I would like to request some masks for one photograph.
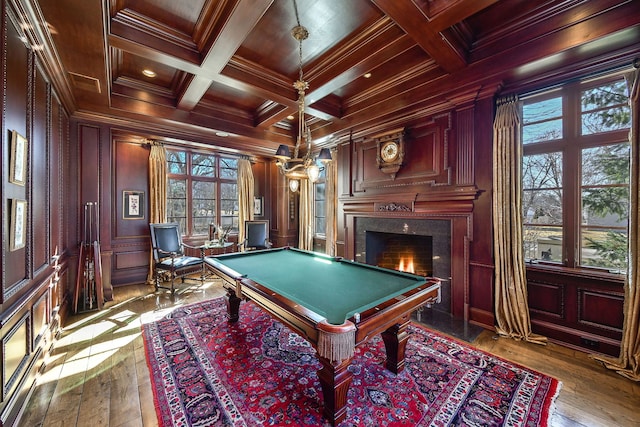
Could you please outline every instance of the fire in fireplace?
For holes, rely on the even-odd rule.
[[[382,267],[404,271],[415,274],[425,276],[433,276],[433,240],[432,236],[412,235],[371,231],[365,231],[366,247],[366,263]]]

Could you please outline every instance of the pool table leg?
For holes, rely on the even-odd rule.
[[[398,323],[381,333],[385,346],[387,358],[386,363],[386,368],[393,373],[397,374],[403,370],[405,365],[405,350],[410,334],[407,330],[407,328],[410,323],[410,315],[407,315],[400,320],[404,323]]]
[[[227,296],[226,301],[229,320],[227,320],[231,323],[236,323],[239,319],[239,310],[241,299],[236,294],[235,290],[227,289]]]
[[[323,367],[317,373],[323,391],[324,403],[323,416],[331,422],[334,426],[340,423],[346,416],[347,393],[351,383],[353,375],[347,368],[350,364],[352,358],[346,359],[334,365],[330,360],[320,356],[317,356]]]

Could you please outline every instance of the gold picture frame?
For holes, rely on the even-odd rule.
[[[124,190],[123,193],[123,219],[132,220],[141,219],[145,219],[145,196],[144,191]]]
[[[14,251],[23,248],[26,243],[27,213],[27,200],[11,199],[10,237],[10,251]]]
[[[26,180],[27,168],[28,142],[25,137],[13,129],[11,137],[10,169],[9,174],[9,182],[19,185],[25,185]]]

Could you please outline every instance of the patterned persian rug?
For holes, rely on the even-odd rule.
[[[143,334],[148,365],[150,369],[159,426],[326,426],[322,414],[323,397],[316,373],[321,367],[310,344],[250,302],[242,302],[240,322],[230,325],[227,321],[224,297],[179,308],[162,320],[143,325]],[[379,336],[357,349],[350,369],[354,376],[348,393],[347,418],[339,426],[543,426],[548,424],[553,404],[561,385],[557,380],[495,357],[416,325],[411,324],[412,335],[407,346],[405,370],[396,376],[384,368],[385,346]]]

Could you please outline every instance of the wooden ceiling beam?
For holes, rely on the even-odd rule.
[[[448,40],[441,32],[442,28],[435,28],[424,14],[422,10],[416,6],[414,2],[403,2],[395,0],[370,0],[387,15],[396,22],[399,27],[415,40],[418,45],[439,64],[442,69],[449,73],[452,73],[463,68],[467,65],[466,58],[462,57],[463,49],[459,48],[452,40]]]
[[[224,25],[221,31],[215,37],[216,41],[211,43],[211,47],[206,53],[200,68],[209,70],[209,73],[219,74],[251,31],[271,5],[274,0],[238,0],[235,8],[235,12],[231,14],[230,18]],[[177,104],[178,109],[189,110],[193,109],[204,95],[214,80],[198,74],[179,97]]]
[[[439,32],[451,27],[499,1],[497,0],[459,0],[450,4],[447,3],[446,7],[440,12],[433,16],[430,21],[430,25],[433,30]]]

